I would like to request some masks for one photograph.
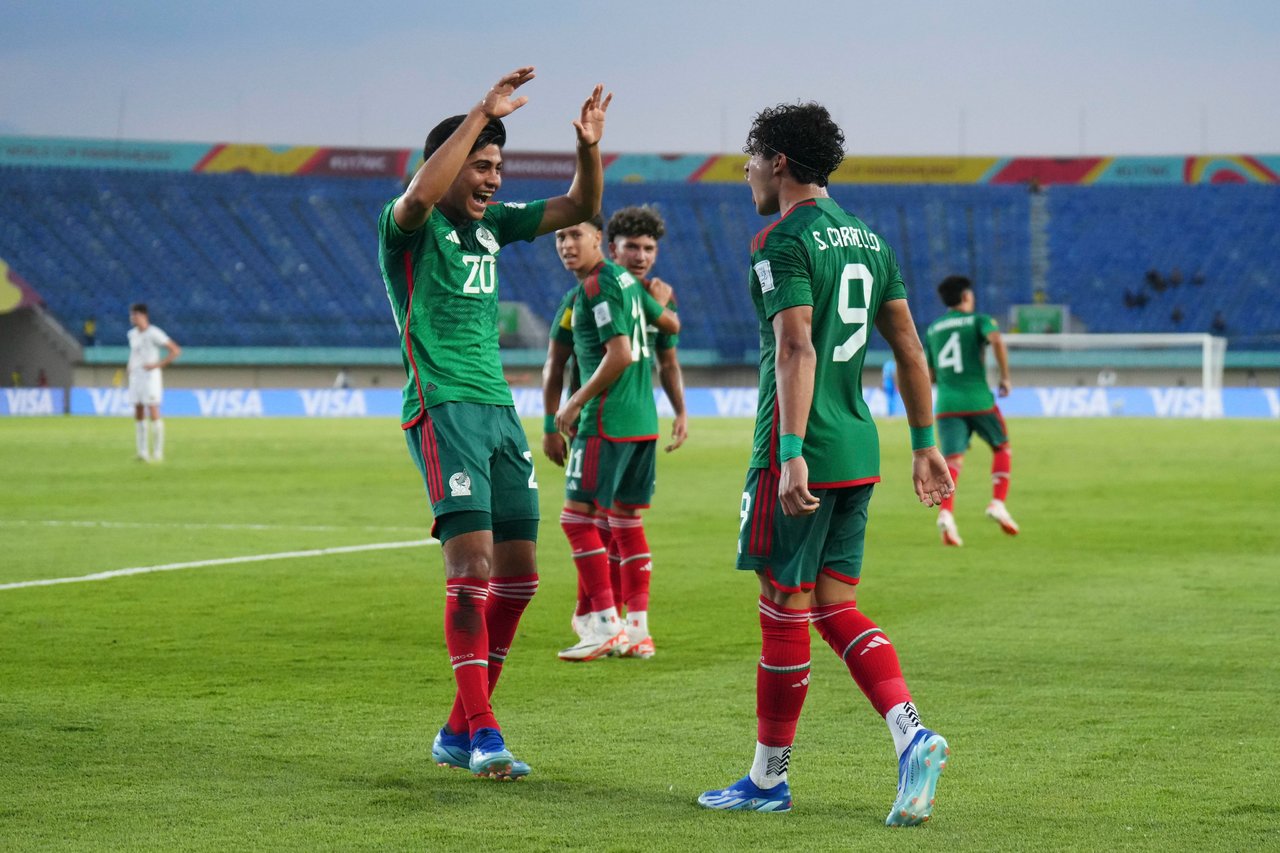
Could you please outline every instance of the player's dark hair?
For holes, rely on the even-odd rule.
[[[829,175],[839,167],[844,158],[845,136],[825,107],[815,102],[789,104],[781,104],[763,110],[755,116],[743,150],[750,155],[773,156],[777,154],[786,154],[789,171],[793,178],[803,184],[827,185]]]
[[[655,207],[649,205],[633,206],[618,209],[609,219],[607,229],[607,240],[612,243],[617,237],[628,237],[647,236],[659,241],[666,233],[665,222]]]
[[[585,224],[589,224],[596,228],[599,231],[603,233],[605,229],[605,224],[601,213],[597,213],[583,222]]]
[[[131,304],[129,311],[132,313],[139,313],[144,315],[148,315],[148,309],[145,303],[138,302]]]
[[[466,115],[455,115],[440,122],[428,133],[423,150],[423,159],[426,160],[455,132],[465,119]],[[495,143],[501,150],[506,144],[506,133],[504,124],[500,119],[494,118],[487,123],[478,136],[469,153],[473,153],[481,148]]]
[[[972,289],[972,283],[969,278],[958,275],[952,275],[945,278],[937,287],[937,291],[944,305],[948,307],[955,307],[961,302],[964,292]]]

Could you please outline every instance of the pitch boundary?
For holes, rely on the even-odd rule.
[[[79,576],[23,581],[0,584],[0,591],[6,590],[105,580],[121,577],[165,571],[173,571],[214,566],[297,558],[314,557],[379,550],[389,550],[438,544],[438,539],[427,539],[322,548],[164,564],[105,571]]]

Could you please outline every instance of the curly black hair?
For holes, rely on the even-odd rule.
[[[839,167],[844,158],[845,136],[825,107],[815,102],[782,104],[763,110],[755,116],[743,150],[746,154],[770,156],[785,153],[791,174],[800,183],[827,186],[829,175]]]
[[[648,205],[632,205],[617,210],[609,219],[607,230],[607,238],[610,243],[618,237],[647,236],[659,241],[666,233],[665,223],[661,215],[655,207]]]
[[[466,115],[456,115],[443,120],[430,131],[425,141],[423,152],[423,161],[427,160],[457,129],[465,121]],[[489,120],[478,136],[469,154],[491,144],[496,144],[501,150],[506,144],[506,133],[504,123],[499,119],[495,118]]]
[[[972,289],[972,283],[969,278],[958,275],[952,275],[943,279],[937,288],[938,293],[945,306],[952,307],[959,305],[965,291]]]

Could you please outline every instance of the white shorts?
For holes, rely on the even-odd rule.
[[[161,404],[163,395],[163,388],[161,370],[157,368],[153,370],[137,369],[129,371],[128,398],[129,403],[133,405],[140,405],[157,406]]]

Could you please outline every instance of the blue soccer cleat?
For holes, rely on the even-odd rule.
[[[469,770],[472,753],[470,736],[466,734],[453,734],[443,727],[437,734],[433,742],[431,752],[432,758],[439,766],[457,769]],[[512,758],[510,772],[506,775],[512,779],[519,779],[530,774],[531,768],[524,762]]]
[[[477,731],[471,742],[471,750],[467,769],[476,776],[506,780],[515,780],[527,775],[531,771],[528,765],[515,759],[511,752],[506,748],[502,735],[496,728],[482,728]]]
[[[887,826],[913,826],[922,824],[930,819],[937,782],[947,763],[950,751],[947,741],[940,735],[928,729],[921,729],[899,759],[899,782],[897,796],[885,822]]]
[[[784,781],[769,789],[761,789],[751,779],[749,775],[724,789],[707,791],[698,797],[698,803],[706,808],[722,810],[742,810],[768,812],[786,812],[791,810],[792,802],[788,783]]]

